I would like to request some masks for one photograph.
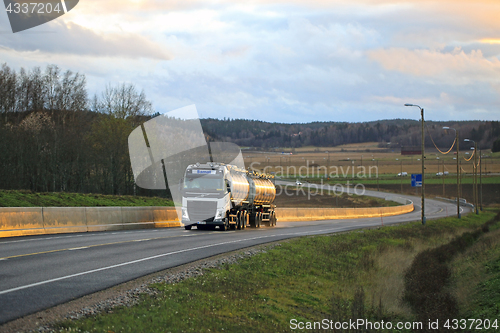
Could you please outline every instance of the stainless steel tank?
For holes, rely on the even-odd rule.
[[[255,205],[270,204],[273,202],[276,196],[276,190],[275,186],[270,179],[262,178],[249,178],[250,186],[249,202],[255,204]]]
[[[231,196],[232,201],[238,204],[248,199],[249,194],[250,190],[250,185],[245,174],[237,171],[233,171],[229,173],[231,178],[230,180]]]

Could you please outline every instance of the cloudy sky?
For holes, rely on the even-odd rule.
[[[47,24],[12,35],[6,12],[0,10],[0,62],[17,69],[52,64],[86,74],[90,94],[103,91],[106,84],[131,83],[144,90],[158,112],[165,112],[194,103],[202,117],[255,119],[280,122],[347,121],[353,122],[395,118],[419,119],[419,108],[403,107],[403,103],[415,103],[425,108],[427,120],[500,120],[500,0],[273,0],[234,1],[142,0],[80,0],[79,4],[67,14]]]

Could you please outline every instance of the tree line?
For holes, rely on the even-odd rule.
[[[358,123],[336,122],[318,122],[298,124],[267,123],[261,121],[237,119],[201,119],[202,126],[213,140],[230,141],[242,146],[265,148],[283,147],[296,148],[305,146],[328,147],[352,143],[373,142],[378,142],[380,147],[394,148],[421,146],[421,125],[419,121],[405,119],[385,120]],[[490,149],[495,141],[500,137],[500,121],[454,121],[444,122],[426,121],[425,138],[425,147],[433,147],[435,143],[441,150],[451,146],[455,138],[454,132],[442,130],[445,126],[453,128],[459,131],[460,140],[467,138],[476,141],[480,149]],[[467,148],[461,142],[462,149]]]
[[[54,65],[48,65],[44,71],[37,67],[30,70],[21,69],[17,72],[3,63],[0,72],[0,151],[0,189],[21,189],[39,192],[72,192],[114,194],[158,194],[135,187],[128,152],[128,136],[132,130],[151,117],[153,110],[151,102],[147,100],[144,91],[138,91],[133,84],[107,85],[102,93],[89,98],[86,86],[85,75],[62,70]]]

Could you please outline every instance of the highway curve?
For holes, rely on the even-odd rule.
[[[32,236],[4,239],[0,239],[0,325],[15,319],[145,275],[215,255],[259,244],[307,235],[326,234],[372,226],[381,226],[381,218],[360,219],[311,221],[307,222],[278,222],[277,228],[265,228],[226,232],[193,230],[187,231],[182,228],[173,228],[140,230]],[[456,205],[433,200],[426,200],[426,215],[428,219],[442,217],[456,213]],[[416,208],[414,212],[402,215],[383,218],[383,224],[388,225],[410,221],[420,220],[420,198],[406,195],[389,195],[413,200]],[[367,191],[366,195],[386,197],[388,193]]]

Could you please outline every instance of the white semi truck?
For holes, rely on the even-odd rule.
[[[190,230],[194,225],[199,229],[212,228],[222,230],[236,229],[241,230],[248,226],[258,228],[262,225],[275,226],[277,221],[274,202],[276,195],[276,189],[273,176],[251,172],[233,165],[209,162],[204,164],[197,163],[187,167],[182,184],[182,222],[186,230]]]

